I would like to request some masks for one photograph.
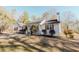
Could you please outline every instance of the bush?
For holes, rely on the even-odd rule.
[[[73,38],[74,37],[73,34],[69,34],[69,38]]]
[[[68,29],[69,30],[64,30],[64,34],[65,34],[67,38],[69,35],[69,38],[73,38],[74,36],[73,35],[73,31]]]

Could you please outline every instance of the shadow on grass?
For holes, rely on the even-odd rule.
[[[18,48],[16,47],[23,47],[25,52],[26,51],[33,52],[31,50],[23,46],[19,45],[0,45],[1,52],[6,52],[5,49],[6,47],[8,50],[8,47],[11,52],[16,49]],[[17,51],[18,51],[18,50],[17,49]]]
[[[56,46],[57,42],[54,41],[55,42],[55,46],[53,46],[49,44],[48,39],[45,37],[39,39],[41,39],[40,42],[37,43],[37,45],[41,46],[42,47],[48,48],[49,47],[52,48],[55,47],[58,48],[60,51],[62,51],[62,52],[75,52],[76,50],[74,50],[70,48],[65,46],[63,43],[64,47],[58,47],[58,46]],[[31,49],[34,49],[37,50],[38,52],[46,52],[46,51],[42,50],[42,48],[38,48],[38,47],[33,46],[23,41],[21,41],[22,38],[18,38],[16,35],[15,37],[11,37],[11,36],[9,36],[8,34],[2,34],[3,35],[9,36],[9,38],[4,38],[4,39],[13,39],[16,40],[17,42],[20,42],[26,51],[33,52],[33,50],[31,50]],[[2,48],[2,51],[6,51],[4,50],[4,47],[7,47],[7,45],[3,46],[0,45],[0,47]],[[59,37],[54,37],[61,40],[61,41],[65,41],[65,40],[62,40]],[[13,48],[14,46],[9,46]],[[72,44],[74,44],[72,43]],[[0,34],[1,35],[1,34]],[[57,40],[56,40],[57,41]],[[67,42],[67,41],[66,41]],[[62,42],[61,42],[62,43]],[[16,45],[15,45],[16,46]],[[65,47],[65,48],[64,47]],[[30,49],[29,49],[30,48]],[[49,52],[50,52],[50,51]]]
[[[33,46],[23,41],[19,41],[21,40],[21,38],[15,37],[9,37],[17,41],[18,42],[22,43],[25,47],[26,49],[27,47],[27,46],[33,49],[35,49],[40,52],[45,52],[45,51]]]

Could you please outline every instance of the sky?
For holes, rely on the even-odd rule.
[[[14,9],[16,9],[16,13],[14,14],[18,14],[17,19],[19,15],[20,16],[23,12],[24,11],[28,12],[29,13],[29,17],[34,16],[32,15],[37,16],[43,15],[42,14],[46,11],[53,10],[53,9],[57,11],[58,13],[59,11],[62,16],[64,14],[62,13],[69,11],[73,13],[77,18],[78,20],[79,18],[79,7],[77,6],[4,6],[5,9],[10,12]]]

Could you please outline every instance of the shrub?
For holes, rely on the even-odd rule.
[[[69,35],[69,38],[73,38],[74,37],[73,32],[72,30],[66,29],[68,30],[64,30],[64,34],[65,34],[67,38]]]

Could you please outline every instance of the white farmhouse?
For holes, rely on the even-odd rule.
[[[29,31],[33,33],[30,34],[43,35],[48,35],[59,36],[61,32],[60,21],[56,19],[52,19],[54,20],[43,20],[33,21],[27,24],[27,26]],[[31,29],[33,26],[36,27],[36,31],[35,29],[34,33]]]

